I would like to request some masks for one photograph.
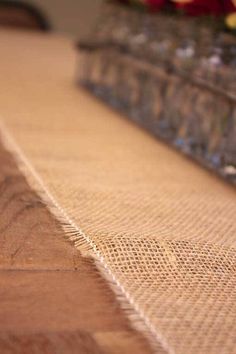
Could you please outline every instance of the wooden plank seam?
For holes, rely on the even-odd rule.
[[[74,246],[84,255],[90,256],[94,261],[101,274],[108,283],[115,294],[118,301],[125,314],[134,328],[142,333],[148,340],[154,352],[158,354],[161,346],[166,353],[170,354],[174,354],[175,352],[169,345],[161,333],[157,331],[148,318],[139,307],[134,300],[131,295],[124,287],[119,280],[117,276],[115,276],[107,264],[102,254],[97,247],[94,241],[88,236],[82,230],[74,221],[57,201],[50,191],[48,190],[47,186],[11,134],[6,126],[0,118],[0,131],[1,139],[6,150],[13,156],[17,163],[18,167],[25,177],[33,190],[40,196],[54,216],[55,216],[60,223],[65,233],[66,239],[73,242]]]

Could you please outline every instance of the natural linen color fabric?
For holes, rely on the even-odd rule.
[[[1,66],[0,111],[7,128],[60,206],[73,219],[75,226],[83,231],[84,245],[89,242],[103,266],[103,274],[112,280],[122,304],[126,305],[134,323],[141,324],[153,338],[153,342],[159,341],[167,353],[190,354],[236,354],[236,195],[234,189],[161,143],[104,106],[73,83],[73,73],[75,65],[75,56],[70,42],[59,38],[1,33],[0,37],[1,49]],[[2,130],[3,139],[6,133]]]

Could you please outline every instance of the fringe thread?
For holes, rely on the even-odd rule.
[[[42,199],[48,208],[60,223],[60,224],[64,231],[66,239],[72,242],[76,248],[80,251],[83,256],[92,258],[94,261],[96,266],[115,294],[118,301],[125,314],[130,321],[132,326],[146,337],[152,348],[154,353],[158,354],[161,346],[168,354],[175,354],[161,334],[157,332],[153,325],[135,302],[132,297],[125,289],[113,272],[107,264],[103,256],[92,239],[83,232],[60,205],[48,189],[46,185],[34,168],[17,143],[10,134],[4,123],[0,120],[0,131],[1,139],[6,150],[12,154],[17,163],[18,167],[25,177],[32,188]]]

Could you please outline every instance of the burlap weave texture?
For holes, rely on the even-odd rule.
[[[0,94],[0,107],[5,125],[59,204],[95,246],[111,272],[119,282],[133,309],[134,323],[139,314],[146,321],[154,336],[163,346],[168,353],[189,354],[231,354],[236,353],[236,198],[234,189],[172,150],[156,141],[147,134],[114,113],[72,84],[72,70],[74,66],[74,54],[65,40],[23,37],[20,43],[13,40],[14,46],[8,48],[5,36],[6,51],[3,53],[1,75],[3,82]],[[9,57],[17,57],[17,63],[9,62]],[[10,90],[11,96],[6,95]]]

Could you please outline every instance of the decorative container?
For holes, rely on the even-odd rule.
[[[149,131],[157,137],[162,139],[232,182],[236,184],[236,37],[230,34],[220,32],[215,25],[210,26],[202,20],[164,14],[150,14],[137,11],[122,6],[106,5],[89,37],[79,43],[80,52],[83,53],[83,61],[80,65],[79,82],[108,104],[124,113],[128,117]]]

